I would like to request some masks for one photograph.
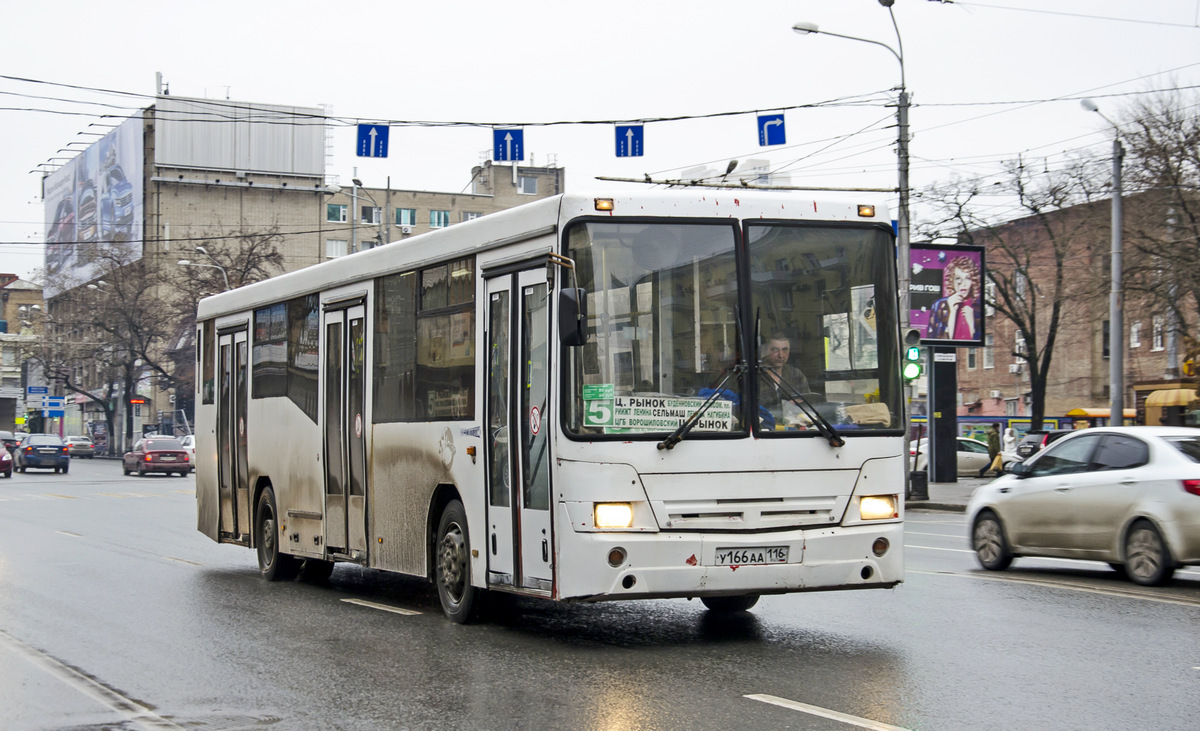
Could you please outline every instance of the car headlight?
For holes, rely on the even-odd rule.
[[[899,518],[897,509],[898,499],[896,495],[877,495],[875,496],[861,496],[860,501],[860,515],[863,520],[879,520]]]
[[[596,528],[606,529],[627,528],[632,527],[633,517],[632,506],[628,503],[594,503],[594,524]]]

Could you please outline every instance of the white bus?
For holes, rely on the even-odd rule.
[[[488,591],[570,601],[696,597],[712,611],[748,610],[761,594],[891,587],[901,582],[905,431],[893,235],[886,214],[873,208],[761,192],[655,191],[602,196],[562,195],[307,268],[205,299],[199,304],[196,430],[198,529],[214,540],[256,549],[261,573],[268,580],[329,576],[336,561],[433,579],[446,615],[459,623],[475,617]]]

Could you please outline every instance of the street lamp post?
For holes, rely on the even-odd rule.
[[[363,185],[362,181],[356,177],[352,179],[355,195],[361,187],[362,194],[372,202],[374,209],[380,212],[380,220],[374,223],[374,225],[380,226],[379,238],[380,245],[387,243],[384,239],[384,232],[382,227],[385,225],[385,220],[386,210],[380,207],[378,203]],[[357,214],[357,209],[351,213]]]
[[[800,34],[820,34],[877,45],[889,51],[898,61],[900,68],[900,82],[897,106],[898,146],[898,187],[899,201],[897,225],[897,257],[900,315],[902,329],[907,329],[909,324],[910,282],[911,278],[910,257],[910,218],[909,213],[910,197],[909,174],[909,99],[906,83],[902,41],[891,6],[894,0],[879,0],[880,4],[888,8],[897,36],[897,49],[879,41],[822,30],[814,23],[802,21],[793,24],[793,30]]]
[[[202,246],[196,246],[194,250],[208,257],[213,263],[209,264],[197,262],[193,262],[185,259],[177,262],[180,266],[188,266],[210,268],[218,269],[222,274],[225,285],[225,291],[232,290],[227,271],[210,253]]]
[[[1122,425],[1124,406],[1124,380],[1123,376],[1124,350],[1122,263],[1123,242],[1122,238],[1123,214],[1122,165],[1124,155],[1119,126],[1101,112],[1092,99],[1085,99],[1080,102],[1086,110],[1097,113],[1114,128],[1112,177],[1113,191],[1112,198],[1111,269],[1109,346],[1110,358],[1110,425]]]

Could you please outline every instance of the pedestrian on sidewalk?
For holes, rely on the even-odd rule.
[[[987,434],[987,438],[989,462],[979,473],[978,477],[984,477],[989,470],[994,470],[997,476],[1003,474],[1002,464],[998,464],[1001,450],[1001,444],[1000,423],[993,423],[990,430]]]

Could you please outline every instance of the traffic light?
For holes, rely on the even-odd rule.
[[[915,329],[911,329],[905,334],[902,364],[902,375],[906,382],[910,382],[921,376],[923,371],[922,361],[923,357],[922,350],[919,344],[920,338],[920,332]]]

